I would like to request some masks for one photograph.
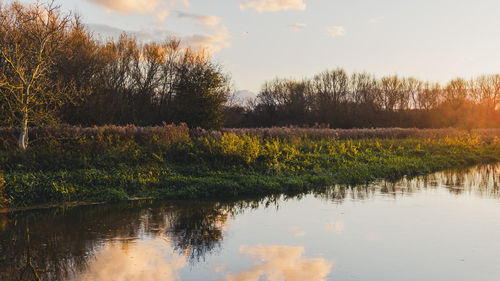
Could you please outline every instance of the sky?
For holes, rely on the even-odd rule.
[[[324,70],[341,67],[350,72],[368,72],[378,76],[398,74],[432,81],[443,82],[459,76],[467,78],[486,73],[500,73],[500,16],[500,1],[494,0],[263,0],[55,0],[64,9],[78,13],[94,33],[106,38],[118,36],[123,31],[130,32],[141,40],[162,40],[170,36],[175,36],[192,46],[201,46],[211,51],[215,60],[231,75],[235,90],[258,92],[263,82],[279,77],[300,79],[312,76]],[[26,3],[35,1],[22,0]]]

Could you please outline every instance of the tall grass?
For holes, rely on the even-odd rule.
[[[179,125],[167,125],[151,127],[138,127],[133,125],[123,126],[80,127],[76,126],[65,126],[38,128],[31,128],[29,134],[30,143],[38,145],[56,141],[61,142],[82,139],[94,138],[100,140],[133,140],[139,143],[143,143],[151,141],[169,141],[182,140],[188,137],[195,137],[205,136],[220,137],[225,134],[232,134],[287,139],[300,137],[317,138],[353,139],[380,138],[400,139],[405,138],[430,138],[461,137],[469,135],[476,135],[482,138],[489,138],[500,137],[500,129],[479,129],[465,130],[453,128],[445,129],[388,128],[356,129],[305,128],[297,127],[283,127],[236,129],[229,128],[218,130],[190,129],[184,124]],[[18,130],[14,128],[0,128],[0,149],[12,149],[16,147],[18,138]]]
[[[365,183],[381,178],[393,179],[427,173],[447,168],[496,161],[500,160],[500,130],[479,130],[475,131],[398,129],[347,130],[282,128],[212,131],[190,130],[184,125],[143,128],[131,126],[123,127],[110,126],[89,128],[69,127],[33,129],[30,136],[31,144],[27,151],[21,151],[16,148],[15,131],[11,129],[1,129],[0,164],[3,168],[6,182],[5,195],[8,205],[23,205],[80,200],[93,200],[104,201],[121,200],[134,196],[145,196],[159,198],[189,198],[226,197],[287,192],[299,192],[336,183],[355,184]]]

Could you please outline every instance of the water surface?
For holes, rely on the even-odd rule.
[[[461,170],[448,171],[397,183],[381,182],[370,185],[351,188],[338,186],[304,195],[267,197],[263,199],[228,202],[163,202],[141,201],[117,204],[47,209],[0,214],[0,280],[19,280],[20,274],[24,272],[26,281],[33,270],[44,280],[309,280],[500,280],[500,164]]]

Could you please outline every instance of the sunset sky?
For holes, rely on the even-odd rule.
[[[455,76],[469,77],[484,73],[500,73],[500,16],[500,2],[493,0],[420,0],[251,0],[65,0],[59,2],[65,10],[76,11],[96,34],[104,37],[117,36],[123,31],[131,32],[141,40],[160,40],[168,36],[176,36],[191,45],[201,45],[211,50],[216,60],[231,74],[236,90],[258,91],[263,82],[278,76],[300,78],[313,75],[326,69],[342,67],[349,71],[366,71],[377,75],[396,74],[443,82]]]

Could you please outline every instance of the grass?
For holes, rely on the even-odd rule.
[[[5,182],[3,196],[8,206],[26,206],[74,201],[119,201],[134,197],[151,197],[161,199],[227,198],[239,196],[256,196],[272,194],[302,192],[335,184],[358,184],[367,183],[381,178],[395,180],[450,168],[500,161],[500,150],[499,131],[487,130],[470,132],[455,130],[407,130],[402,133],[401,129],[379,131],[360,130],[360,135],[356,137],[354,130],[349,131],[348,137],[339,137],[338,131],[325,129],[312,130],[286,128],[219,131],[190,130],[181,125],[150,128],[122,127],[77,128],[69,127],[32,130],[30,149],[23,152],[15,148],[15,131],[7,129],[0,131],[0,161]],[[0,190],[3,182],[0,173]]]

